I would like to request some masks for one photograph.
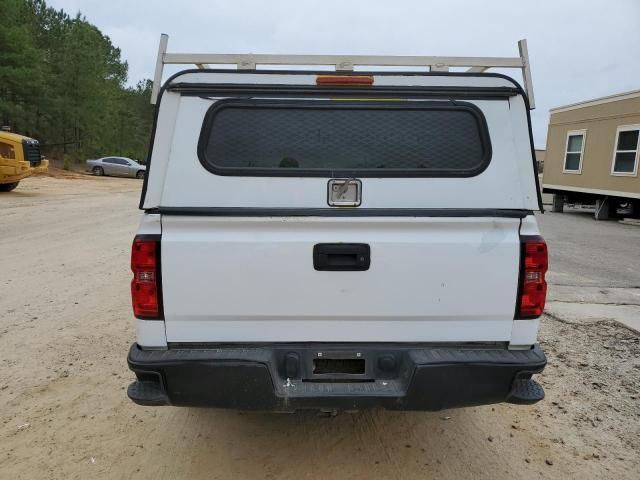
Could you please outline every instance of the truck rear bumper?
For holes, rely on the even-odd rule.
[[[508,350],[503,346],[464,346],[381,344],[274,344],[251,346],[233,346],[181,347],[162,350],[144,350],[134,343],[128,355],[129,368],[136,373],[137,380],[129,386],[128,395],[135,402],[142,405],[166,405],[212,407],[246,410],[279,411],[287,412],[302,409],[325,410],[347,410],[377,407],[395,410],[430,410],[507,402],[525,404],[535,403],[545,397],[541,386],[531,379],[531,375],[542,371],[546,364],[546,357],[538,345],[529,350]]]

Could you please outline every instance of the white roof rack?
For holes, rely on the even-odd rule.
[[[518,41],[519,57],[451,57],[429,56],[384,56],[362,55],[290,55],[268,54],[219,54],[197,53],[167,53],[168,34],[161,34],[150,103],[155,104],[161,87],[164,64],[192,64],[201,69],[210,68],[210,65],[236,65],[237,70],[254,70],[260,65],[274,65],[333,66],[337,72],[352,71],[355,66],[370,66],[374,67],[385,66],[405,67],[428,66],[432,72],[446,72],[451,67],[468,67],[467,72],[481,73],[492,67],[503,68],[517,68],[522,70],[524,85],[529,101],[530,108],[534,109],[535,105],[526,39]]]

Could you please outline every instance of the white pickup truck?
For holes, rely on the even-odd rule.
[[[542,400],[545,391],[531,377],[543,369],[547,359],[535,340],[546,295],[547,250],[533,213],[541,209],[529,117],[531,91],[525,43],[519,58],[260,56],[167,53],[163,36],[156,74],[157,86],[165,63],[193,62],[202,67],[172,75],[159,90],[149,163],[140,205],[144,213],[132,249],[132,296],[138,338],[129,351],[128,364],[137,377],[128,390],[129,398],[142,405],[204,406],[273,411],[358,409],[377,406],[390,409],[429,410],[503,402],[527,404]],[[256,69],[261,64],[333,64],[338,72]],[[356,71],[352,65],[431,65],[431,72]],[[529,95],[510,77],[483,72],[489,66],[522,68]],[[212,69],[202,64],[239,64],[237,69]],[[468,72],[447,72],[446,65],[471,67]]]

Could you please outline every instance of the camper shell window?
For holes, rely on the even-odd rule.
[[[207,112],[200,136],[198,151],[201,164],[216,175],[271,176],[292,176],[425,177],[466,177],[478,175],[488,166],[491,158],[491,146],[485,118],[480,109],[471,103],[458,101],[345,101],[323,100],[253,100],[231,99],[217,102]]]

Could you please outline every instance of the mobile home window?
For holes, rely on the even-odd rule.
[[[567,137],[565,158],[564,165],[564,173],[581,173],[584,149],[586,130],[580,130],[578,131],[572,131],[568,132]]]
[[[636,175],[637,173],[639,148],[640,126],[636,125],[632,126],[618,127],[614,155],[612,170],[612,174],[617,175]]]
[[[218,175],[270,176],[377,177],[467,177],[477,175],[488,166],[491,156],[491,148],[485,119],[481,111],[471,103],[434,101],[408,102],[309,100],[257,100],[232,99],[215,103],[206,115],[199,142],[199,157],[204,167]]]

